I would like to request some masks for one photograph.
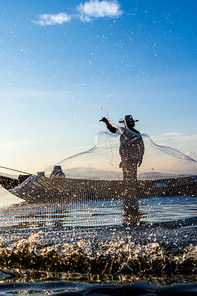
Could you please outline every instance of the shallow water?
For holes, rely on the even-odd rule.
[[[90,200],[66,202],[62,202],[31,204],[23,203],[16,205],[10,206],[10,200],[7,209],[4,201],[4,206],[0,211],[0,227],[21,226],[19,227],[30,225],[35,228],[40,226],[49,227],[55,226],[74,227],[82,226],[86,227],[99,226],[122,225],[124,214],[124,201],[120,199],[107,199],[103,200]],[[136,208],[130,213],[134,216],[139,216],[139,223],[143,222],[147,224],[172,221],[191,218],[197,216],[197,196],[176,196],[174,197],[156,197],[140,198],[137,202]],[[132,203],[136,203],[135,199]]]
[[[52,282],[32,283],[19,283],[11,284],[13,283],[3,284],[0,285],[0,295],[4,296],[9,295],[35,295],[39,296],[48,295],[58,296],[79,295],[83,296],[87,295],[92,296],[101,295],[105,296],[110,295],[122,296],[127,295],[139,296],[150,295],[158,296],[171,295],[178,295],[183,296],[196,295],[197,289],[195,284],[176,284],[164,286],[157,286],[153,283],[149,282],[145,282],[122,285],[104,284],[90,284],[78,282],[61,281],[50,281]]]
[[[89,295],[97,295],[93,292],[99,285],[109,283],[115,285],[118,295],[122,295],[117,285],[130,284],[126,287],[128,295],[131,291],[132,285],[137,283],[143,286],[144,291],[150,286],[148,282],[155,283],[161,286],[172,288],[171,284],[179,283],[196,284],[197,247],[196,243],[197,217],[197,196],[191,196],[142,198],[137,201],[135,199],[130,201],[118,199],[96,200],[87,200],[81,201],[32,204],[24,203],[10,205],[10,194],[9,203],[6,207],[6,198],[1,202],[3,206],[0,211],[0,238],[1,242],[0,253],[0,281],[0,295],[49,295],[71,295],[80,292],[82,296],[84,291],[90,289]],[[112,295],[114,287],[110,286],[106,293],[106,289],[95,292],[105,295]],[[194,286],[187,286],[183,285],[180,289],[180,293],[190,288],[190,293],[194,293]],[[154,296],[159,291],[151,284],[154,289]],[[145,280],[145,289],[141,282]],[[21,201],[13,199],[13,203]],[[96,282],[97,286],[91,285]]]

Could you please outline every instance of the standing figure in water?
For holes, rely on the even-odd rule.
[[[100,121],[105,123],[109,131],[113,133],[120,133],[120,144],[119,151],[121,159],[120,166],[122,168],[123,174],[124,193],[123,206],[124,211],[123,216],[123,225],[128,226],[135,225],[139,223],[140,215],[139,210],[137,188],[137,169],[141,164],[143,159],[144,151],[144,145],[142,137],[140,133],[134,128],[136,120],[135,121],[131,115],[127,115],[124,117],[124,121],[120,121],[120,123],[124,123],[124,127],[118,128],[111,125],[108,120],[104,116]]]
[[[137,186],[137,167],[140,167],[143,159],[144,151],[144,145],[142,137],[139,131],[134,128],[135,124],[138,120],[134,120],[131,115],[127,115],[124,117],[124,121],[119,121],[119,123],[124,123],[124,127],[119,128],[119,129],[111,125],[108,120],[104,116],[100,121],[105,123],[109,131],[113,133],[120,133],[120,144],[119,151],[121,159],[120,166],[123,172],[123,180],[125,185],[129,186],[129,185]]]

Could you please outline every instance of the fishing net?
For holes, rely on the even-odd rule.
[[[19,198],[12,203],[16,205],[6,209],[2,207],[0,211],[0,233],[1,245],[0,252],[1,268],[7,267],[18,270],[31,268],[38,275],[38,269],[42,277],[49,277],[49,272],[66,279],[81,279],[127,282],[136,279],[151,279],[155,276],[159,276],[162,280],[173,277],[175,281],[193,279],[196,262],[196,224],[197,188],[196,184],[197,162],[193,159],[177,150],[168,147],[155,144],[148,135],[142,134],[145,147],[145,152],[142,165],[138,169],[138,180],[137,189],[124,186],[121,167],[119,168],[120,158],[119,151],[120,139],[118,135],[105,132],[97,133],[95,146],[88,150],[73,156],[63,159],[37,175],[31,176],[14,188],[9,189],[9,198],[14,196]],[[0,188],[2,196],[6,198],[5,189]]]
[[[122,180],[122,171],[119,167],[120,159],[119,153],[120,137],[116,133],[115,135],[108,132],[101,132],[97,134],[95,146],[88,150],[64,159],[56,163],[55,166],[60,166],[66,177],[70,178],[110,180]],[[138,178],[143,179],[150,179],[172,177],[193,175],[197,175],[197,161],[177,150],[167,146],[162,145],[158,145],[146,134],[142,134],[145,150],[142,164],[138,170]],[[46,175],[49,177],[54,167],[52,166],[46,169]]]

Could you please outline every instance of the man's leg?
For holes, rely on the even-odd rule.
[[[136,187],[137,185],[137,161],[132,161],[134,162],[127,163],[125,168],[123,170],[123,180],[125,185],[131,187]]]
[[[138,223],[140,218],[138,202],[137,187],[137,162],[135,161],[133,162],[128,164],[126,169],[123,173],[124,187],[124,194],[123,207],[124,211],[123,216],[123,225],[134,225]]]

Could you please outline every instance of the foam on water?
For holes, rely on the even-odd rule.
[[[185,244],[185,233],[177,231],[176,234],[168,230],[148,228],[142,229],[103,228],[101,229],[93,229],[88,232],[84,229],[84,232],[76,232],[74,237],[72,231],[67,233],[62,230],[53,232],[53,235],[44,231],[40,231],[21,239],[18,239],[8,245],[1,244],[0,253],[1,270],[11,270],[18,272],[30,270],[35,272],[48,272],[56,274],[61,273],[64,278],[73,280],[77,273],[79,279],[87,279],[98,280],[115,279],[120,281],[121,276],[128,281],[132,281],[134,278],[150,280],[151,276],[167,278],[173,277],[174,282],[179,281],[181,278],[186,280],[194,278],[197,260],[197,248],[191,242],[188,247]],[[195,232],[186,235],[189,240]],[[43,243],[48,234],[48,243]],[[183,242],[177,247],[178,240]],[[61,242],[55,242],[57,236]],[[86,236],[91,235],[92,240]],[[170,244],[174,244],[174,248]],[[136,234],[139,237],[135,238]],[[166,241],[161,239],[166,238]]]

